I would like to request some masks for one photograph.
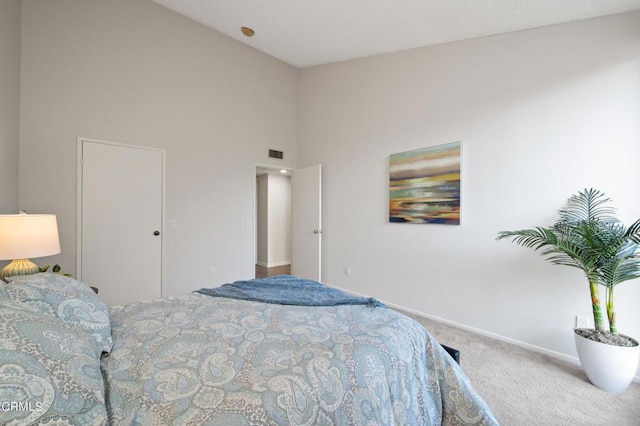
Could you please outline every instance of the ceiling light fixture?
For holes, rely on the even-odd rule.
[[[243,26],[242,28],[241,26],[241,30],[244,35],[248,37],[253,37],[255,33],[254,30],[248,27]]]

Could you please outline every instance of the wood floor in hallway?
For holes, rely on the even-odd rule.
[[[286,274],[291,274],[291,265],[285,265],[267,268],[267,267],[256,264],[255,271],[255,278],[263,278],[277,275]]]

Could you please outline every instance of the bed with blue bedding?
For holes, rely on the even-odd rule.
[[[37,311],[44,306],[68,302],[66,292],[54,300],[38,300],[45,296],[15,287],[6,299],[0,290],[0,327],[13,342],[0,341],[0,359],[13,360],[11,366],[0,366],[0,395],[25,402],[39,403],[40,410],[0,412],[1,424],[32,424],[33,420],[63,424],[160,425],[489,425],[498,424],[483,400],[477,395],[460,367],[417,322],[390,309],[374,299],[354,297],[316,283],[285,276],[263,280],[252,280],[186,294],[114,307],[108,310],[108,335],[104,333],[103,309],[96,295],[82,290],[83,301],[75,304],[75,327],[57,327],[58,333],[78,334],[78,341],[64,346],[51,330],[45,332],[42,317]],[[39,373],[41,378],[53,361],[74,367],[52,372],[48,391],[29,385]],[[43,338],[49,351],[40,360],[32,340]],[[46,308],[55,321],[67,322],[71,316],[59,317],[60,309]],[[18,301],[34,319],[26,319],[15,313]],[[4,320],[13,319],[14,325],[4,324]]]

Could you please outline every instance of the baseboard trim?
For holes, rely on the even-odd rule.
[[[379,298],[378,300],[391,308],[404,311],[420,317],[442,323],[454,327],[510,344],[539,353],[540,353],[580,366],[580,362],[578,358],[555,351],[497,334],[456,322],[399,305]],[[346,289],[327,283],[323,283],[329,286],[333,287],[354,295],[364,297],[372,297],[372,296]],[[635,375],[633,383],[640,383],[640,375]]]
[[[258,265],[260,266],[269,268],[274,267],[291,265],[292,261],[273,262],[269,263],[262,262],[258,261],[257,264]]]

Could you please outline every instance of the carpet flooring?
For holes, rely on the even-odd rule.
[[[591,384],[579,366],[556,358],[429,319],[402,312],[420,322],[441,343],[461,351],[461,366],[469,377],[475,389],[485,400],[502,426],[640,426],[640,383],[633,383],[623,394],[612,394],[601,390]]]

